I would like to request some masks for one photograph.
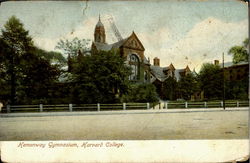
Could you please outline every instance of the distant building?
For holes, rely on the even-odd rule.
[[[169,66],[163,67],[160,66],[160,59],[156,57],[154,59],[154,65],[150,65],[150,71],[151,77],[150,81],[151,83],[158,82],[164,82],[167,78],[171,77],[175,79],[177,81],[179,81],[181,78],[182,77],[186,76],[188,73],[192,73],[192,72],[188,66],[182,69],[177,69],[173,66],[172,62]]]
[[[191,71],[188,65],[184,68],[180,69],[176,69],[172,63],[169,66],[163,67],[160,66],[160,59],[156,57],[153,61],[154,65],[150,65],[150,75],[151,73],[150,82],[153,83],[156,87],[157,91],[161,99],[163,97],[166,92],[163,92],[163,84],[167,79],[171,77],[172,78],[178,82],[181,78],[191,73],[195,75],[197,75],[196,72],[192,71],[194,72]],[[204,98],[203,92],[196,92],[193,96],[192,94],[191,100],[200,100]]]
[[[234,64],[231,62],[226,62],[225,64],[224,62],[224,67],[225,79],[228,81],[239,81],[244,79],[248,77],[249,73],[249,63],[247,62],[240,62],[236,64]],[[220,62],[217,60],[215,60],[214,63],[215,65],[219,65],[222,68],[223,65],[218,63]]]
[[[96,25],[94,33],[94,40],[92,43],[91,50],[92,52],[103,51],[115,50],[119,50],[121,56],[126,58],[126,63],[130,66],[132,70],[132,74],[129,77],[130,80],[134,82],[139,83],[150,82],[150,64],[149,62],[144,55],[144,51],[145,51],[144,47],[139,39],[133,31],[132,34],[126,38],[112,44],[108,44],[106,41],[106,37],[104,25],[102,23],[100,18],[99,16],[99,20]]]

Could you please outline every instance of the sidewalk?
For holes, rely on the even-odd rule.
[[[53,116],[73,116],[92,115],[103,115],[122,114],[151,114],[156,113],[154,114],[169,113],[180,113],[199,112],[213,112],[232,111],[248,111],[249,109],[249,107],[243,107],[235,108],[237,107],[233,107],[231,108],[226,108],[226,110],[223,110],[223,108],[199,108],[175,109],[162,109],[157,108],[153,109],[152,108],[148,110],[126,110],[106,111],[98,111],[100,112],[94,111],[90,112],[90,111],[62,112],[46,112],[26,113],[0,113],[0,118],[13,117],[34,117]]]

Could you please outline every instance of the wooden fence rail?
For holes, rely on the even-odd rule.
[[[209,101],[207,102],[164,102],[164,108],[167,109],[184,108],[214,108],[223,107],[223,102],[221,101]],[[249,101],[226,101],[225,103],[225,107],[245,107],[249,106]]]
[[[99,103],[95,104],[69,104],[47,105],[40,104],[36,105],[10,105],[4,106],[1,112],[5,112],[9,113],[16,112],[50,112],[67,111],[71,112],[76,111],[95,111],[126,110],[136,110],[141,109],[139,110],[157,109],[155,108],[162,109],[174,109],[178,108],[179,109],[184,108],[182,109],[195,108],[214,108],[223,107],[223,103],[220,101],[197,102],[174,102],[170,101],[172,102],[150,103],[127,103],[107,104],[103,104]],[[226,101],[225,104],[226,107],[245,107],[249,106],[249,101]]]
[[[102,104],[99,103],[95,104],[70,104],[50,105],[45,105],[41,104],[37,105],[8,105],[4,107],[3,106],[2,112],[8,112],[6,113],[17,112],[50,112],[67,111],[71,112],[76,111],[97,111],[124,110],[135,110],[142,109],[147,110],[145,109],[150,109],[150,106],[153,106],[149,103],[132,103],[112,104]]]

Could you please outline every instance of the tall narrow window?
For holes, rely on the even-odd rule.
[[[139,70],[139,59],[135,54],[131,54],[129,59],[129,63],[132,71],[132,73],[129,77],[129,80],[138,80],[139,78],[139,72],[138,74]]]

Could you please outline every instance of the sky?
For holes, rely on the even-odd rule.
[[[127,37],[134,31],[144,46],[145,50],[145,56],[150,58],[151,64],[154,57],[160,58],[160,65],[164,67],[172,63],[176,69],[185,67],[189,65],[190,69],[198,71],[203,63],[208,62],[212,63],[215,59],[222,61],[222,54],[224,51],[226,63],[232,61],[232,56],[228,55],[228,51],[232,46],[239,45],[248,37],[248,9],[247,4],[236,0],[160,0],[150,1],[146,1],[44,1],[2,2],[0,8],[0,28],[2,29],[7,20],[13,15],[20,19],[24,26],[32,37],[35,44],[41,48],[50,51],[56,51],[55,46],[60,39],[72,39],[75,37],[82,39],[94,39],[94,29],[100,13],[106,32],[106,39],[109,44],[117,41],[107,19],[112,17],[117,27],[123,38]]]

